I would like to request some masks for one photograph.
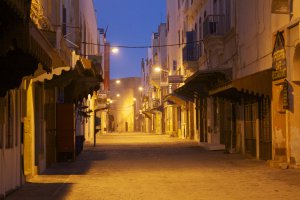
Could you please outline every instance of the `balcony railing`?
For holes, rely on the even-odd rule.
[[[60,47],[60,55],[67,65],[72,66],[72,52],[67,45],[65,39],[62,38],[61,40]]]
[[[223,36],[225,32],[225,16],[221,15],[210,15],[206,17],[204,22],[203,25],[204,30],[203,31],[203,37],[205,38],[209,36]]]
[[[197,43],[190,43],[192,44],[187,44],[183,49],[182,51],[183,55],[183,62],[196,61],[200,60],[199,59],[202,55],[202,49],[201,44]]]
[[[152,100],[152,104],[153,108],[159,107],[160,105],[160,99],[158,98],[153,98]]]

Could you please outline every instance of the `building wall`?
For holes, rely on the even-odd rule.
[[[272,33],[271,26],[271,1],[263,1],[259,2],[246,0],[236,1],[237,13],[237,31],[238,39],[239,59],[238,66],[236,70],[236,78],[242,77],[265,69],[271,68],[272,64],[272,51],[273,49],[272,44],[273,38],[271,37]]]
[[[273,99],[272,103],[273,113],[273,160],[278,161],[287,162],[292,167],[300,167],[300,157],[299,148],[300,136],[299,113],[300,102],[296,100],[299,98],[300,93],[298,81],[300,80],[298,75],[299,61],[299,53],[300,35],[299,31],[300,3],[299,1],[293,1],[292,14],[272,14],[272,36],[276,35],[277,31],[284,31],[285,46],[287,65],[287,77],[273,82]],[[289,109],[281,109],[282,103],[282,94],[283,88],[281,84],[287,79],[289,87],[288,91]],[[281,148],[286,150],[282,154],[277,150]],[[274,45],[274,39],[272,44]]]
[[[22,181],[21,169],[20,156],[21,158],[20,150],[21,146],[20,141],[20,134],[21,130],[20,123],[21,125],[21,120],[20,97],[20,90],[15,89],[8,92],[10,97],[8,97],[8,93],[4,98],[0,98],[0,153],[0,198],[4,196],[6,192],[11,191],[15,189],[21,185]]]

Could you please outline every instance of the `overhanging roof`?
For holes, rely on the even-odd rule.
[[[232,69],[230,68],[222,69],[224,68],[215,68],[217,69],[200,70],[196,72],[191,76],[185,80],[185,85],[182,86],[178,88],[173,92],[176,94],[186,97],[189,101],[193,101],[194,98],[198,98],[200,96],[208,96],[209,90],[210,88],[219,83],[229,79],[231,78]]]
[[[230,96],[233,98],[240,98],[238,96],[245,94],[260,96],[267,96],[271,97],[272,95],[272,72],[271,68],[266,70],[262,71],[243,77],[220,85],[209,91],[209,95],[221,95]],[[237,95],[237,96],[233,96],[233,95]]]
[[[96,74],[95,70],[91,64],[85,59],[81,59],[76,62],[75,68],[69,71],[65,70],[57,71],[61,74],[53,74],[52,79],[50,80],[45,80],[45,88],[60,87],[65,87],[65,94],[67,101],[76,101],[83,98],[88,96],[88,94],[92,94],[92,92],[98,90],[100,87],[100,82],[104,81],[100,75]]]
[[[44,82],[46,80],[50,80],[54,77],[56,76],[60,76],[63,72],[67,72],[71,70],[71,67],[65,66],[63,67],[58,67],[52,70],[51,73],[46,73],[46,72],[32,79],[33,82]]]
[[[186,105],[187,100],[188,101],[191,101],[191,99],[187,99],[186,97],[178,95],[179,94],[173,93],[171,94],[170,94],[164,97],[163,101],[165,102],[168,101],[174,102],[175,104],[182,105]]]
[[[142,112],[147,118],[151,119],[152,117],[153,112],[149,110],[145,110],[147,111],[142,111]]]

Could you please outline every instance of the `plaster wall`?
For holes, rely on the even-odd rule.
[[[0,198],[5,195],[5,193],[16,188],[21,185],[22,181],[21,169],[20,156],[20,137],[19,139],[20,131],[20,122],[21,124],[20,117],[20,90],[11,90],[11,100],[10,102],[13,114],[10,119],[7,118],[8,107],[7,106],[7,96],[0,99],[0,111],[4,113],[0,113],[0,137],[2,137],[0,147]],[[13,146],[10,148],[5,148],[7,139],[7,133],[8,119],[12,124],[10,131],[12,131],[13,142]]]
[[[237,11],[237,29],[238,39],[239,61],[235,79],[236,78],[239,78],[256,72],[271,68],[272,64],[272,43],[271,16],[270,17],[271,10],[271,1],[257,1],[242,0],[236,1]]]
[[[293,1],[292,12],[291,14],[272,14],[272,29],[273,39],[278,30],[284,32],[287,67],[287,79],[289,86],[288,93],[289,109],[280,111],[282,104],[280,93],[283,87],[276,83],[284,82],[284,79],[273,82],[273,122],[273,154],[274,160],[283,160],[287,162],[292,166],[300,166],[300,155],[299,151],[300,147],[300,127],[299,123],[300,117],[300,111],[299,113],[300,102],[296,100],[300,98],[300,88],[299,83],[300,79],[299,72],[299,62],[300,54],[299,56],[300,33],[299,27],[300,15],[300,1]],[[276,148],[282,148],[286,149],[284,160],[276,154]]]

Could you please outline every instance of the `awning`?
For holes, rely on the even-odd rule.
[[[170,94],[164,97],[163,101],[166,102],[166,101],[170,101],[178,105],[183,105],[185,106],[187,101],[191,100],[189,98],[189,100],[186,98],[175,93],[171,93],[173,94]]]
[[[185,84],[174,91],[174,93],[184,97],[190,101],[192,101],[200,96],[208,96],[209,90],[211,88],[217,84],[221,82],[225,82],[226,80],[230,80],[231,78],[232,69],[230,68],[215,68],[217,69],[201,70],[200,70],[196,72],[191,76],[185,80]]]
[[[183,98],[188,101],[193,101],[193,100],[197,95],[196,89],[192,87],[187,85],[184,85],[180,87],[175,90],[173,94],[174,94],[179,97]]]
[[[18,87],[21,83],[23,77],[33,75],[37,68],[39,63],[41,63],[45,71],[51,72],[53,60],[51,54],[54,50],[52,46],[47,39],[33,23],[30,19],[30,10],[31,0],[2,0],[0,3],[0,25],[1,23],[0,30],[1,34],[0,41],[0,84],[1,85],[0,92],[0,96],[5,96],[7,91]]]
[[[142,111],[142,112],[145,116],[146,117],[150,119],[152,118],[152,114],[154,114],[150,111]]]
[[[268,69],[263,71],[259,72],[240,78],[220,85],[209,91],[209,95],[217,95],[236,99],[240,98],[241,95],[260,96],[267,96],[271,97],[272,95],[272,69]]]
[[[54,69],[53,69],[51,73],[43,73],[40,75],[32,79],[33,82],[44,82],[46,80],[50,80],[54,77],[56,76],[60,76],[63,72],[67,72],[71,70],[71,67],[65,66],[63,67],[58,67]]]
[[[72,102],[80,100],[87,97],[90,94],[100,89],[100,84],[103,80],[101,76],[96,73],[94,68],[92,64],[85,59],[81,58],[76,63],[74,69],[68,71],[62,70],[60,75],[53,75],[53,78],[50,80],[45,80],[45,88],[60,87],[64,87],[65,97],[65,102]]]
[[[151,111],[156,112],[163,112],[164,107],[162,106],[164,105],[160,105],[160,106],[152,108]]]

